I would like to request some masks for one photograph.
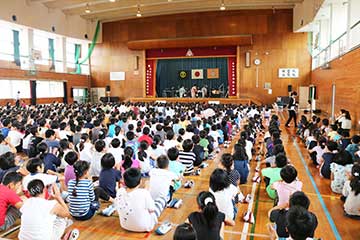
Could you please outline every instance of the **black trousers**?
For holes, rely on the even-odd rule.
[[[106,201],[109,201],[110,197],[110,196],[103,188],[99,187],[95,187],[94,191],[95,193],[95,200],[98,201],[99,199],[99,198]]]
[[[285,125],[288,126],[292,119],[294,120],[294,125],[296,128],[296,112],[293,110],[289,110],[288,113],[289,113],[289,117]]]

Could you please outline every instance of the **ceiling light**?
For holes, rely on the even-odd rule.
[[[116,0],[108,0],[111,2],[116,2]]]
[[[86,4],[85,14],[86,13],[91,13],[91,11],[89,7],[89,4]]]
[[[136,17],[141,17],[142,16],[140,8],[140,6],[138,3],[137,8],[137,12]]]
[[[222,0],[221,3],[220,10],[222,11],[226,10],[226,9],[225,5],[224,0]]]

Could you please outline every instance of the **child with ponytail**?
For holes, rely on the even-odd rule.
[[[198,194],[197,201],[200,212],[194,212],[190,214],[187,220],[194,227],[198,239],[217,240],[224,239],[224,232],[225,214],[219,211],[216,203],[214,195],[209,192],[203,191]]]
[[[360,165],[355,163],[352,169],[350,180],[346,181],[343,190],[343,196],[347,198],[346,199],[344,206],[345,215],[348,217],[360,220]]]
[[[134,151],[132,147],[128,146],[124,148],[124,157],[122,162],[121,163],[121,172],[123,173],[129,168],[140,168],[140,164],[138,160],[134,159]]]
[[[99,202],[98,202],[94,191],[94,187],[92,182],[89,178],[89,171],[90,167],[89,163],[85,161],[80,160],[75,162],[74,167],[73,165],[76,178],[75,180],[73,179],[68,182],[69,201],[69,205],[70,213],[74,219],[79,220],[87,220],[93,217],[96,211],[99,207]]]

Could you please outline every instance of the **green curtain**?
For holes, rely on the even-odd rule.
[[[13,39],[14,55],[14,61],[17,66],[20,66],[21,65],[20,56],[20,50],[19,46],[20,48],[19,35],[19,31],[13,30]]]
[[[81,45],[79,44],[75,44],[75,66],[76,70],[75,73],[77,74],[81,74],[81,63],[80,65],[79,61],[81,50]]]
[[[51,60],[51,63],[50,70],[55,70],[55,54],[54,43],[54,39],[49,38],[48,40],[49,46],[49,56]]]
[[[81,74],[81,68],[80,66],[86,62],[91,56],[94,49],[95,48],[98,37],[100,30],[100,21],[97,21],[97,23],[94,35],[92,41],[88,50],[87,56],[80,62],[76,61],[76,74]],[[80,73],[78,71],[78,69],[80,69]]]
[[[227,90],[228,84],[228,58],[180,58],[178,59],[160,59],[157,61],[156,80],[156,92],[158,97],[164,96],[164,90],[169,89],[173,89],[177,90],[183,85],[186,89],[190,89],[195,83],[200,88],[207,84],[209,90],[214,89],[218,89],[222,84]],[[219,68],[219,79],[213,79],[207,78],[207,68]],[[204,79],[191,79],[191,69],[203,69],[204,73]],[[179,75],[179,71],[183,71],[188,71],[189,77],[186,79],[180,79]]]

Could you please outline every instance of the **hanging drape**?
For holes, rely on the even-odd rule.
[[[160,59],[157,61],[156,74],[156,92],[158,97],[162,97],[164,89],[169,89],[173,88],[177,91],[183,85],[186,89],[190,89],[195,83],[200,88],[207,84],[209,90],[214,89],[218,89],[222,84],[226,91],[228,84],[228,67],[227,58],[181,58],[179,59]],[[207,68],[219,68],[219,79],[207,79]],[[191,69],[203,69],[203,79],[191,79]],[[179,71],[185,71],[188,73],[188,77],[185,79],[181,79],[179,75]]]
[[[50,68],[50,70],[55,70],[55,54],[54,43],[54,39],[49,38],[48,40],[49,48],[49,57],[51,61]]]
[[[95,48],[98,37],[100,30],[100,21],[97,21],[97,23],[94,35],[92,41],[88,50],[87,56],[80,62],[77,61],[76,64],[76,73],[79,74],[78,69],[80,69],[80,74],[81,72],[81,65],[85,63],[91,56],[94,49]]]
[[[20,48],[19,35],[19,31],[15,30],[13,30],[13,40],[14,56],[14,61],[17,66],[20,66],[21,65],[20,56]]]
[[[67,104],[68,102],[67,86],[67,82],[63,82],[64,95],[63,99],[63,103]]]
[[[75,69],[76,69],[75,73],[77,74],[81,74],[81,63],[80,65],[79,60],[81,53],[81,45],[79,44],[75,44]]]

